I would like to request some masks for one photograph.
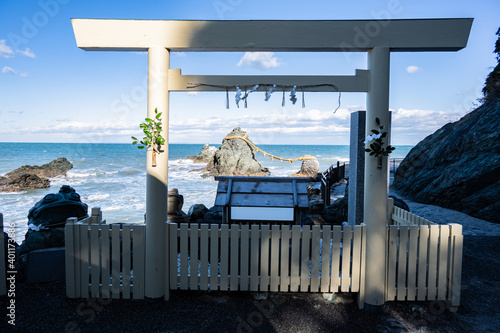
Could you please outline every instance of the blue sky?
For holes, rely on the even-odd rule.
[[[123,52],[87,52],[77,48],[71,24],[72,18],[243,20],[250,19],[374,19],[386,12],[394,19],[474,17],[468,47],[458,52],[391,53],[390,107],[393,112],[393,144],[415,144],[446,123],[457,120],[472,109],[481,93],[485,77],[496,63],[493,50],[499,24],[500,2],[496,0],[481,0],[474,2],[458,0],[320,1],[202,0],[170,1],[142,1],[46,0],[34,1],[0,0],[0,142],[130,142],[130,135],[140,135],[139,124],[146,115],[147,54],[143,53]],[[224,93],[170,93],[170,143],[219,143],[233,127],[240,126],[247,130],[251,139],[259,144],[349,144],[349,116],[351,112],[365,109],[366,95],[361,93],[343,93],[340,108],[334,115],[337,99],[336,93],[305,93],[306,108],[288,102],[281,108],[281,94],[276,94],[266,103],[262,92],[250,95],[248,109],[236,108],[234,103],[226,110]],[[237,74],[241,75],[342,74],[353,75],[356,68],[366,69],[366,53],[272,53],[256,54],[234,53],[172,53],[170,68],[181,68],[183,74]]]

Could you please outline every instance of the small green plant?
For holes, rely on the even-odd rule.
[[[368,135],[364,143],[366,144],[372,142],[369,147],[364,150],[370,153],[370,156],[376,156],[374,157],[383,156],[388,156],[396,149],[390,145],[384,148],[383,145],[383,138],[387,137],[387,132],[382,131],[385,126],[381,126],[379,118],[374,119],[379,127],[379,129],[371,129],[372,134]]]
[[[158,113],[157,108],[155,110],[155,119],[145,118],[145,122],[141,123],[140,125],[145,135],[142,140],[140,140],[133,136],[131,137],[134,141],[132,143],[133,145],[137,145],[139,149],[152,148],[153,152],[158,153],[162,153],[161,146],[165,143],[165,139],[161,136],[162,126],[161,120],[162,112]]]

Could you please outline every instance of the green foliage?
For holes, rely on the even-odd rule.
[[[390,145],[384,148],[383,138],[387,137],[387,132],[383,131],[384,126],[381,126],[379,118],[374,119],[379,127],[379,129],[371,129],[372,134],[367,137],[365,144],[370,143],[369,148],[366,148],[365,151],[370,153],[370,156],[374,156],[376,157],[381,155],[384,156],[388,156],[396,149]]]
[[[131,137],[133,141],[132,144],[137,145],[138,149],[151,148],[157,153],[163,152],[160,149],[163,144],[165,143],[165,139],[161,136],[162,126],[161,120],[162,112],[158,113],[157,108],[155,110],[155,115],[154,119],[149,118],[145,118],[145,122],[144,122],[139,125],[145,135],[142,140],[140,140],[133,136]]]
[[[496,53],[496,56],[498,63],[496,66],[488,76],[485,82],[485,85],[482,91],[484,96],[483,102],[489,102],[495,99],[500,98],[500,27],[495,34],[499,36],[495,44],[495,48],[494,53]]]

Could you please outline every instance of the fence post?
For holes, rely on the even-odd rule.
[[[78,220],[77,218],[67,218],[65,226],[65,267],[66,293],[67,297],[71,298],[75,298],[76,294],[75,289],[80,286],[75,285],[76,280],[75,273],[75,262],[74,239],[74,227]]]
[[[392,216],[394,212],[394,200],[393,198],[389,198],[388,201],[388,225],[392,225],[393,223]]]
[[[170,246],[165,246],[165,265],[164,292],[164,299],[165,301],[169,301],[170,295]],[[165,240],[168,242],[170,239],[170,225],[168,219],[165,224]]]

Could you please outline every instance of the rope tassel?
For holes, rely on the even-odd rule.
[[[227,109],[231,108],[229,106],[229,89],[230,88],[226,87],[226,109]]]
[[[282,105],[282,107],[285,107],[285,90],[283,90]]]
[[[304,91],[302,88],[302,108],[305,108],[305,98]]]

